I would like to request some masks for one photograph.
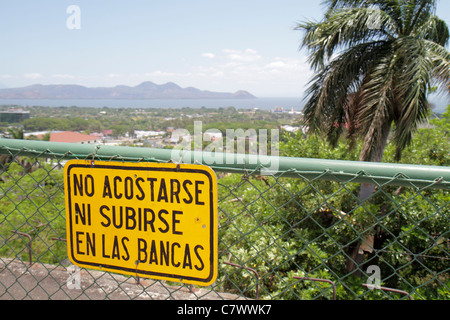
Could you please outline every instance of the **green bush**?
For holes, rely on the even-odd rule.
[[[310,182],[304,179],[280,178],[269,178],[228,175],[220,180],[220,236],[221,262],[231,261],[256,270],[260,275],[260,297],[268,299],[331,299],[332,293],[330,284],[294,279],[294,276],[328,279],[337,283],[337,299],[401,299],[401,295],[366,289],[362,286],[370,275],[365,272],[370,264],[380,266],[383,286],[411,292],[416,299],[448,299],[449,277],[450,211],[449,190],[419,190],[415,188],[385,186],[381,189],[377,188],[374,196],[361,206],[358,201],[359,184],[324,181]],[[404,151],[402,162],[427,165],[448,165],[450,150],[447,130],[439,125],[434,128],[419,130],[410,146]],[[358,160],[360,144],[350,151],[346,142],[340,142],[335,149],[331,149],[317,135],[306,139],[301,133],[295,136],[285,135],[281,147],[281,155],[294,157],[351,160]],[[226,289],[255,298],[255,279],[250,272],[223,265]],[[365,252],[359,278],[346,269],[351,245],[362,243],[369,236],[374,237],[375,252]],[[394,147],[388,144],[385,155],[385,162],[394,162]]]
[[[0,239],[3,244],[0,248],[0,256],[19,257],[24,260],[28,260],[27,238],[12,231],[16,231],[29,234],[32,238],[33,261],[37,261],[49,263],[58,263],[67,256],[65,244],[51,238],[65,238],[65,230],[63,176],[61,169],[56,169],[53,165],[42,162],[29,162],[30,159],[21,159],[19,163],[17,159],[15,161],[4,165],[0,177],[0,191],[2,195],[0,199]]]

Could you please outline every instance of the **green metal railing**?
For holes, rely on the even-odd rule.
[[[295,158],[139,148],[0,139],[0,299],[78,299],[82,298],[99,299],[173,299],[194,298],[235,299],[239,298],[280,299],[450,299],[450,167],[441,167]],[[70,285],[73,278],[65,249],[65,217],[62,167],[68,159],[138,162],[172,162],[206,164],[216,171],[219,178],[219,278],[213,286],[201,289],[160,281],[125,277],[86,270],[82,272],[79,286],[75,289]],[[375,185],[373,196],[362,201],[358,196],[361,183]]]
[[[176,160],[181,163],[190,163],[205,164],[211,166],[215,171],[240,174],[260,174],[289,177],[297,177],[299,172],[303,173],[305,177],[312,179],[322,176],[326,172],[333,173],[333,177],[337,181],[353,178],[352,182],[363,183],[371,183],[403,185],[408,186],[412,183],[417,186],[427,186],[432,184],[434,188],[450,188],[450,168],[442,167],[378,163],[316,159],[309,159],[267,156],[261,155],[225,153],[210,153],[206,152],[126,147],[120,147],[84,144],[73,144],[36,141],[29,141],[25,143],[20,140],[0,139],[0,144],[4,150],[9,150],[24,156],[64,159],[91,159],[111,161],[134,161],[166,162]]]

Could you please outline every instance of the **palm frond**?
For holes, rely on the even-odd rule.
[[[392,106],[395,102],[395,89],[398,64],[398,60],[392,52],[380,58],[369,73],[369,80],[362,85],[361,105],[357,115],[357,120],[360,124],[359,134],[364,137],[364,142],[360,157],[360,161],[381,161],[382,151],[386,142],[386,127],[389,133],[391,124],[393,120],[393,111]]]
[[[446,93],[450,94],[450,53],[442,46],[431,41],[423,41],[426,48],[426,51],[433,64],[433,69],[429,72],[431,72],[432,81],[432,85],[436,85],[438,88],[438,93]]]
[[[422,25],[431,18],[429,17],[434,14],[436,5],[436,0],[409,0],[404,2],[401,6],[402,11],[403,15],[402,19],[403,23],[403,35],[411,34],[415,29],[418,25]]]
[[[447,24],[436,16],[431,16],[425,23],[416,28],[414,32],[417,36],[419,38],[428,40],[438,44],[445,47],[448,43],[450,36],[449,30]]]
[[[360,86],[362,80],[362,76],[367,73],[374,60],[384,55],[387,44],[383,41],[379,41],[371,43],[362,44],[352,47],[337,57],[326,67],[317,72],[311,81],[306,93],[307,102],[304,109],[304,114],[305,120],[312,131],[328,132],[330,135],[334,135],[335,131],[329,131],[330,127],[334,127],[335,123],[339,127],[345,123],[345,114],[340,110],[336,111],[340,105],[345,104],[349,94],[356,92]]]
[[[399,94],[402,98],[402,107],[400,115],[395,119],[394,142],[396,146],[396,158],[400,160],[401,152],[411,141],[413,132],[415,132],[418,126],[428,115],[429,106],[427,97],[430,84],[430,72],[433,68],[433,63],[426,52],[426,48],[420,40],[411,37],[400,39],[399,50],[404,51],[402,55],[407,54],[408,59],[403,59],[403,69],[401,74],[399,74]]]
[[[390,16],[380,10],[371,8],[357,9],[352,9],[340,10],[328,18],[326,22],[309,22],[297,25],[296,29],[305,31],[305,35],[301,46],[308,49],[311,53],[309,57],[309,61],[313,69],[317,70],[330,62],[334,54],[339,50],[367,42],[371,42],[375,39],[380,40],[386,40],[394,37],[397,31],[397,26]]]
[[[309,61],[316,74],[310,82],[306,94],[305,119],[312,131],[319,131],[327,136],[329,142],[333,145],[345,131],[352,142],[356,135],[365,139],[360,158],[366,161],[381,161],[383,151],[393,122],[395,126],[393,140],[397,148],[397,156],[400,157],[401,151],[411,140],[412,135],[419,125],[430,113],[427,98],[430,86],[438,86],[441,92],[450,92],[450,53],[443,47],[449,42],[450,34],[447,24],[435,16],[437,0],[327,0],[322,3],[328,8],[323,21],[298,24],[297,29],[306,32],[301,46],[309,50]]]

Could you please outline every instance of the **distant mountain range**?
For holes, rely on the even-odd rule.
[[[134,100],[157,99],[255,99],[256,97],[246,91],[238,91],[234,93],[205,91],[192,87],[183,88],[172,82],[160,85],[147,81],[133,87],[123,85],[119,85],[114,87],[100,87],[90,88],[78,85],[47,85],[37,84],[25,87],[0,89],[0,99],[127,99]]]

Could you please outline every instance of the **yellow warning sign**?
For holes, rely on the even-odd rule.
[[[217,182],[215,174],[209,167],[196,165],[140,163],[122,163],[98,161],[74,160],[68,162],[64,168],[66,212],[67,244],[69,258],[77,266],[131,275],[208,286],[214,282],[217,276],[218,247],[217,222]]]

